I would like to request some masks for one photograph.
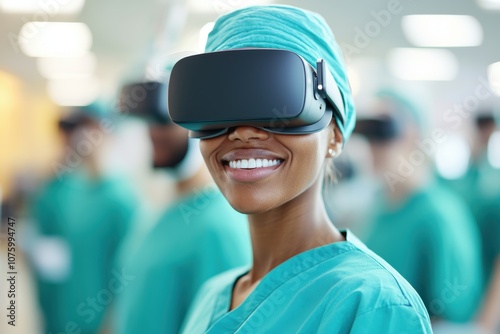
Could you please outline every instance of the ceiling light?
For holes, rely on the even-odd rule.
[[[189,0],[187,1],[190,11],[197,12],[210,12],[223,13],[227,12],[244,7],[255,5],[264,5],[269,4],[273,2],[272,0],[247,0],[243,1],[225,0],[215,0],[211,1],[201,0]]]
[[[53,16],[59,14],[76,14],[82,10],[85,0],[56,1],[23,0],[0,0],[0,10],[6,13],[11,13],[15,14],[20,13],[44,13],[47,15]]]
[[[100,82],[94,77],[87,78],[70,78],[51,80],[48,83],[47,89],[50,97],[55,103],[61,106],[82,106],[90,104],[98,98],[100,90]]]
[[[479,6],[487,10],[500,10],[500,0],[477,0]]]
[[[447,50],[439,49],[396,48],[388,54],[388,66],[393,75],[401,79],[406,80],[441,81],[453,80],[456,76],[459,68],[458,61],[453,53]]]
[[[84,23],[76,22],[28,22],[21,28],[18,39],[21,49],[27,56],[36,57],[70,57],[81,56],[89,51],[92,43],[92,35],[90,29]]]
[[[409,15],[402,17],[402,28],[405,35],[409,42],[416,46],[425,47],[464,47],[477,46],[481,44],[483,39],[483,31],[479,22],[475,17],[467,15]]]
[[[97,60],[94,54],[90,52],[80,57],[58,58],[37,58],[37,69],[42,76],[48,79],[54,79],[86,77],[91,75],[95,72]]]

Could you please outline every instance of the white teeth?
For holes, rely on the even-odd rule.
[[[276,160],[260,159],[254,159],[253,158],[249,159],[235,160],[229,161],[229,168],[233,168],[252,169],[266,167],[270,167],[278,165],[281,163],[281,160],[275,159]]]

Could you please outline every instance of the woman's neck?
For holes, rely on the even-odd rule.
[[[311,188],[294,199],[278,208],[266,213],[249,215],[250,230],[252,239],[253,257],[253,266],[249,274],[249,282],[257,282],[275,267],[292,257],[307,250],[331,243],[344,240],[343,236],[333,225],[327,215],[321,194],[321,184]]]

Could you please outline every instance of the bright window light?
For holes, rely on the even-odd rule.
[[[213,22],[208,22],[201,28],[199,32],[198,49],[199,52],[204,52],[209,33],[212,31],[215,23]]]
[[[94,54],[90,52],[81,57],[59,58],[37,58],[37,69],[42,76],[49,79],[78,78],[92,76],[95,72],[97,60]]]
[[[264,5],[269,4],[273,2],[272,0],[213,0],[209,1],[205,0],[189,0],[187,1],[190,11],[197,12],[210,12],[223,13],[244,7],[255,5]]]
[[[402,18],[402,28],[405,35],[409,42],[416,46],[423,47],[466,47],[477,46],[481,44],[483,39],[483,31],[479,22],[475,17],[467,15],[407,15]]]
[[[484,9],[489,10],[500,10],[500,0],[477,0],[478,5]]]
[[[497,63],[490,64],[488,67],[488,77],[489,83],[491,88],[495,94],[500,96],[500,62],[495,62]]]
[[[437,172],[443,177],[447,179],[457,179],[464,175],[468,168],[469,161],[471,154],[471,150],[466,140],[462,137],[456,134],[449,134],[447,141],[439,145],[436,150],[435,157]]]
[[[456,56],[449,50],[439,49],[395,48],[388,54],[388,66],[393,75],[401,79],[406,80],[437,81],[444,81],[453,80],[457,75],[459,66]]]
[[[8,73],[4,72],[0,70],[0,119],[2,114],[9,111],[14,109],[21,99],[20,89],[21,87],[21,81],[16,77]]]
[[[488,141],[487,151],[487,155],[489,163],[495,168],[500,169],[500,133],[499,131],[495,131],[490,137]]]
[[[76,22],[27,22],[21,29],[19,35],[19,44],[22,50],[27,56],[34,57],[73,57],[82,56],[90,50],[92,43],[92,35],[90,29],[84,23]]]
[[[351,66],[347,66],[347,72],[350,86],[352,95],[355,97],[359,94],[360,89],[361,85],[361,81],[359,73],[359,71],[355,68]]]
[[[57,104],[61,106],[83,106],[91,103],[98,98],[100,90],[100,84],[96,77],[90,77],[88,78],[68,78],[64,79],[50,80],[47,87],[48,93],[52,100]]]
[[[0,0],[0,10],[6,13],[45,13],[46,15],[53,16],[59,14],[76,14],[80,12],[84,4],[85,0],[75,0],[53,1],[27,0]]]

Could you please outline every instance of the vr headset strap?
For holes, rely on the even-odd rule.
[[[337,85],[333,77],[330,72],[326,63],[322,58],[317,61],[317,79],[318,77],[317,87],[318,93],[331,104],[333,111],[342,125],[345,121],[345,116],[343,104],[343,98]]]

